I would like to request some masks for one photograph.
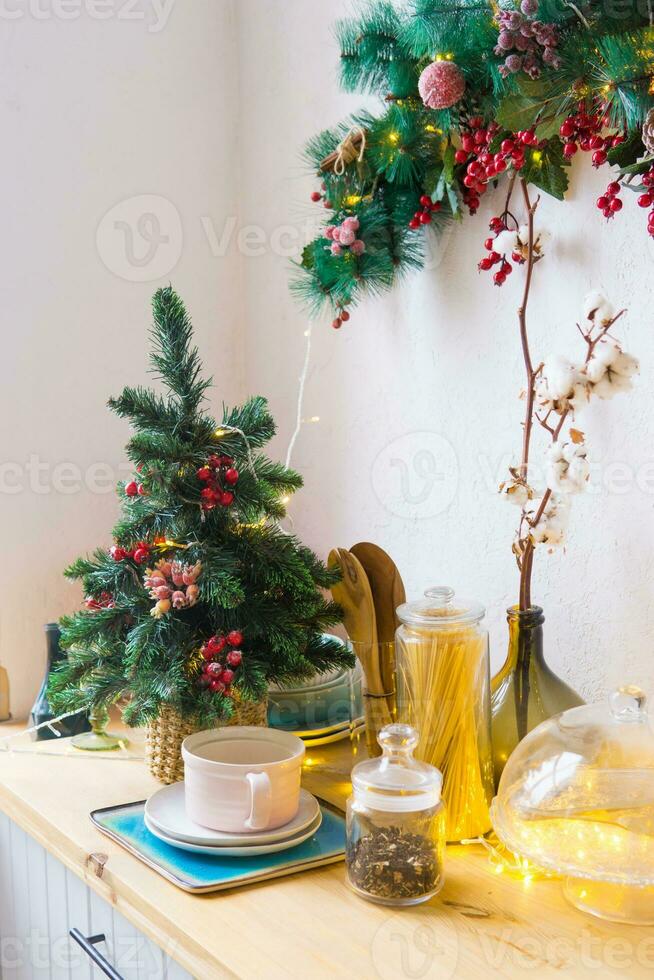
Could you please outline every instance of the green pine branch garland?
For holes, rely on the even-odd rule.
[[[165,397],[145,388],[127,388],[108,404],[115,413],[130,421],[135,431],[126,449],[146,493],[127,497],[123,483],[118,488],[123,512],[113,531],[115,547],[130,552],[127,558],[102,548],[73,562],[64,574],[81,582],[90,607],[61,619],[62,641],[68,660],[51,676],[49,696],[56,712],[122,702],[125,721],[135,726],[149,723],[165,704],[207,726],[232,715],[232,697],[199,686],[203,660],[198,652],[209,637],[237,630],[243,634],[242,659],[233,682],[233,692],[246,701],[263,697],[270,681],[289,681],[353,662],[341,643],[324,632],[340,620],[340,610],[322,594],[337,578],[310,550],[276,524],[286,511],[282,500],[302,486],[301,476],[261,453],[276,429],[264,398],[252,398],[241,408],[225,409],[220,425],[202,409],[209,382],[203,378],[199,353],[192,343],[192,325],[182,302],[170,287],[155,293],[152,368],[167,390]],[[145,569],[161,558],[202,564],[197,604],[154,618],[151,613],[155,602],[144,582]],[[215,453],[230,457],[239,474],[232,505],[203,510],[198,470]],[[148,562],[138,561],[130,553],[145,545]]]
[[[346,250],[334,257],[324,231],[305,248],[291,287],[314,315],[328,304],[338,316],[366,296],[392,288],[400,277],[424,265],[424,231],[407,228],[424,194],[442,206],[432,217],[429,231],[438,233],[449,220],[461,220],[465,206],[465,164],[453,163],[453,154],[472,115],[499,122],[505,137],[522,130],[534,130],[541,142],[539,154],[528,156],[522,176],[543,191],[562,200],[569,186],[560,128],[567,115],[600,106],[610,128],[624,135],[624,143],[609,152],[608,165],[619,168],[618,179],[644,172],[652,163],[640,140],[641,127],[654,102],[654,0],[648,6],[633,0],[621,6],[619,20],[601,0],[539,1],[538,20],[557,26],[559,64],[545,67],[535,80],[520,72],[503,77],[500,69],[505,57],[495,53],[499,31],[498,11],[519,10],[519,3],[472,0],[368,0],[360,3],[360,15],[338,22],[335,31],[341,51],[341,85],[345,91],[378,95],[385,109],[378,113],[360,112],[310,140],[305,159],[321,181],[321,198],[329,213],[325,230],[351,216],[360,220],[358,236],[366,245],[361,256]],[[465,98],[449,109],[427,109],[418,92],[419,75],[435,58],[453,61],[466,79]],[[365,132],[364,152],[347,161],[339,174],[323,163],[337,151],[348,134],[359,128]]]

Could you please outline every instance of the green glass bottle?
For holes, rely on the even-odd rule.
[[[535,606],[521,612],[517,606],[508,608],[509,640],[507,661],[491,681],[491,697],[494,775],[497,786],[507,760],[519,742],[540,723],[561,712],[584,703],[581,697],[552,671],[545,662],[543,651],[543,629],[544,617],[542,608]]]

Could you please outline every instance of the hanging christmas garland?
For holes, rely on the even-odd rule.
[[[654,237],[654,0],[624,0],[617,15],[612,5],[596,2],[522,0],[520,6],[475,0],[414,0],[402,6],[383,0],[364,5],[360,16],[336,25],[341,51],[341,80],[344,90],[378,94],[386,106],[380,115],[362,112],[313,138],[306,154],[321,183],[311,198],[329,213],[321,234],[305,248],[293,288],[314,312],[329,303],[335,311],[334,328],[350,318],[348,310],[366,295],[392,288],[400,276],[423,266],[426,231],[476,212],[483,194],[503,179],[509,184],[505,210],[494,217],[479,270],[492,272],[495,285],[502,286],[515,265],[524,262],[528,243],[519,241],[509,207],[516,178],[562,200],[568,188],[567,167],[578,152],[591,154],[593,166],[613,169],[606,192],[596,202],[603,216],[610,221],[623,207],[622,191],[635,192],[638,205],[648,212],[647,231]]]

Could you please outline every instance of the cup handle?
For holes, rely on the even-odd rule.
[[[248,773],[246,778],[250,786],[251,794],[251,806],[250,815],[245,824],[248,829],[255,831],[265,829],[269,821],[272,807],[272,787],[270,779],[267,773]]]

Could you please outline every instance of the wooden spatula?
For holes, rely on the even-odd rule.
[[[328,566],[340,570],[342,580],[331,589],[334,600],[341,606],[344,614],[344,624],[350,638],[355,645],[355,651],[364,672],[368,697],[364,698],[366,712],[368,749],[371,754],[379,754],[376,736],[381,727],[392,720],[391,711],[385,700],[385,691],[379,664],[379,650],[373,596],[365,571],[357,558],[345,549],[334,549],[329,553]]]
[[[395,632],[399,623],[395,610],[406,601],[406,593],[400,573],[392,559],[382,548],[372,543],[362,542],[353,546],[350,551],[360,562],[366,573],[370,585],[374,603],[379,643],[390,644],[394,642]],[[394,658],[390,656],[382,656],[381,671],[385,692],[394,691]]]
[[[359,561],[366,573],[370,585],[374,603],[379,642],[393,642],[396,628],[399,624],[396,615],[396,608],[406,601],[406,593],[400,573],[391,557],[380,547],[372,543],[362,542],[353,546],[350,551]]]

